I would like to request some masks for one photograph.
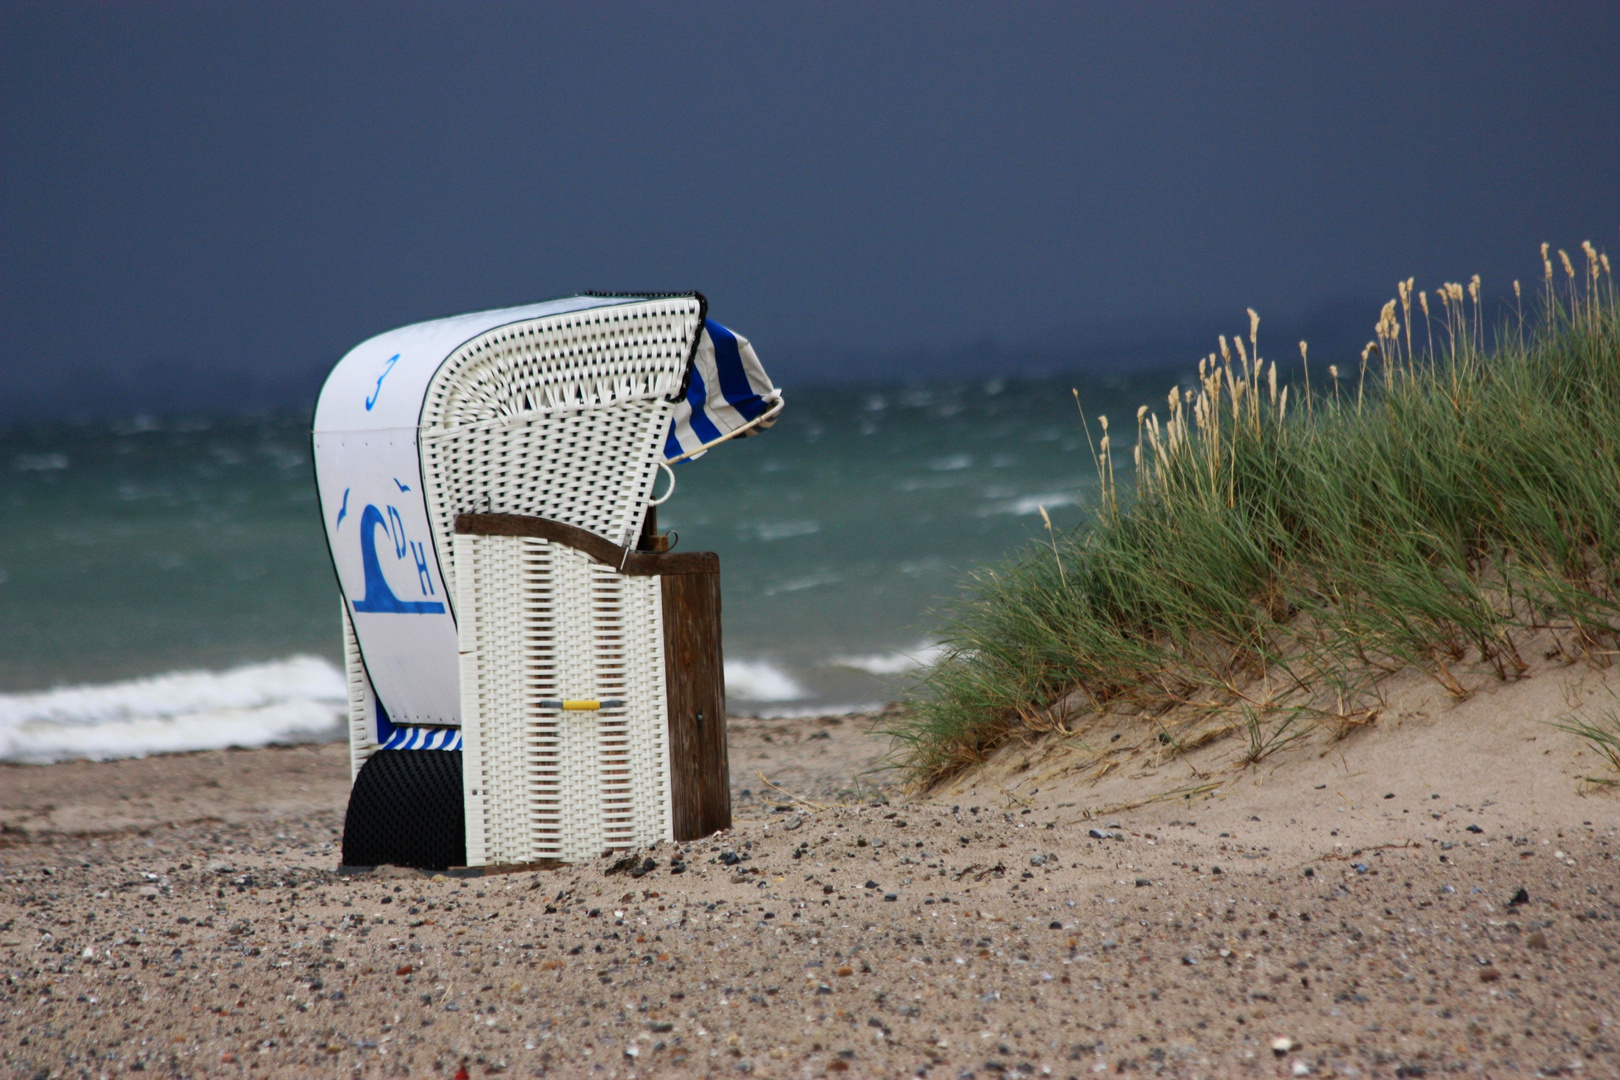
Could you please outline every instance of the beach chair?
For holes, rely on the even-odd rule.
[[[662,841],[697,838],[730,825],[717,555],[671,552],[656,527],[656,506],[674,490],[673,464],[771,425],[783,405],[748,342],[710,319],[699,294],[584,295],[407,326],[358,345],[337,364],[320,393],[313,433],[319,501],[342,596],[353,784],[344,837],[344,864],[474,868],[570,862]]]

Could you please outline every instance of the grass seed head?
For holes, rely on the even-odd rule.
[[[1418,293],[1421,309],[1426,319],[1429,315],[1429,308],[1426,291],[1421,291]]]
[[[1251,344],[1257,345],[1257,332],[1260,318],[1254,308],[1248,308],[1247,311],[1250,326],[1249,337]]]
[[[1567,254],[1563,249],[1559,249],[1558,254],[1568,277],[1574,278],[1575,272],[1572,264]]]
[[[1514,279],[1513,284],[1513,288],[1516,299],[1522,297],[1520,281],[1518,279]]]
[[[1148,411],[1148,405],[1140,405],[1137,411],[1136,418],[1139,425],[1142,423]]]
[[[1331,379],[1337,380],[1339,377],[1339,370],[1337,365],[1331,364],[1328,367],[1328,372]]]
[[[1221,357],[1224,361],[1230,362],[1231,356],[1225,335],[1220,335],[1218,339]]]

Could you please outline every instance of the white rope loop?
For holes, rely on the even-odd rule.
[[[676,482],[675,474],[670,465],[663,461],[658,461],[657,465],[669,476],[669,486],[661,498],[650,499],[648,505],[653,507],[660,506],[670,498],[675,490]],[[653,486],[656,487],[656,481]]]

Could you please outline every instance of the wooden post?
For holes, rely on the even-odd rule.
[[[662,576],[661,581],[669,727],[674,840],[681,841],[699,839],[731,826],[721,623],[721,594],[718,567],[711,572]]]

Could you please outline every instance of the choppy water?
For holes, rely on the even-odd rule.
[[[0,759],[40,760],[294,740],[333,731],[343,705],[337,594],[315,506],[305,417],[220,417],[15,429],[0,433]],[[721,553],[728,696],[735,711],[788,715],[859,707],[896,698],[930,655],[941,607],[970,568],[1005,556],[1044,531],[1037,508],[1044,504],[1058,529],[1074,526],[1096,488],[1068,381],[999,381],[957,385],[792,391],[781,423],[758,438],[729,444],[677,470],[678,491],[661,510],[661,525],[679,533],[679,549]],[[1137,403],[1162,399],[1167,380],[1081,382],[1088,415],[1107,412],[1128,429]]]

